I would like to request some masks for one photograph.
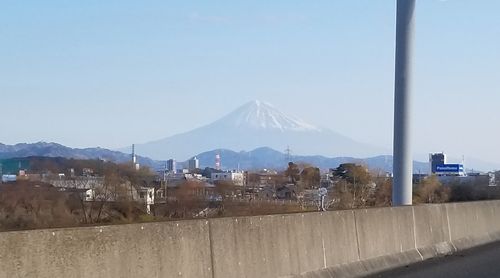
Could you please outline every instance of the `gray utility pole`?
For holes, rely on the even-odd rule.
[[[395,92],[394,125],[393,158],[393,172],[394,176],[393,185],[392,200],[393,206],[412,205],[412,160],[411,137],[411,108],[412,74],[412,66],[415,20],[414,12],[415,8],[415,0],[397,0],[396,40],[395,67]]]

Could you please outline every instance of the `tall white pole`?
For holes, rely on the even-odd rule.
[[[397,0],[396,40],[395,67],[395,100],[394,113],[393,172],[394,174],[392,198],[393,206],[412,205],[412,161],[411,136],[411,111],[412,79],[412,67],[415,21],[414,11],[415,9],[415,0]]]

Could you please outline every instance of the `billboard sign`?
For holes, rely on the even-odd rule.
[[[462,172],[464,172],[464,166],[461,164],[438,164],[437,166],[436,164],[435,172],[439,174],[446,173],[453,173],[458,174]]]

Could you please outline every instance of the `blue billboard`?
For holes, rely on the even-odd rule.
[[[435,166],[435,172],[438,173],[459,173],[464,172],[464,166],[461,164],[439,164]]]

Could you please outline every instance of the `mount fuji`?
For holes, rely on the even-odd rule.
[[[191,131],[148,143],[135,145],[141,155],[161,160],[174,158],[180,161],[187,159],[196,154],[215,149],[252,150],[261,147],[269,147],[275,149],[282,150],[289,146],[295,155],[314,155],[368,157],[388,153],[388,150],[367,144],[358,142],[329,129],[316,126],[294,117],[286,115],[277,109],[271,104],[259,101],[253,101],[244,105],[222,118],[210,124]]]

